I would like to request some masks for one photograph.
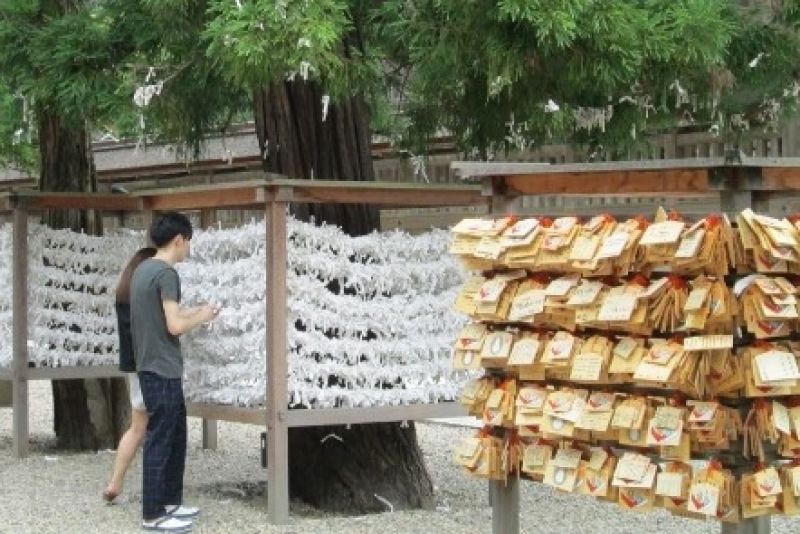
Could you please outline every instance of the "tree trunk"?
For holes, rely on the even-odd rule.
[[[398,422],[350,426],[349,430],[344,427],[315,427],[290,429],[289,438],[290,462],[290,491],[292,495],[318,508],[345,513],[383,512],[389,510],[430,508],[433,503],[432,485],[418,444],[413,423],[404,428]]]
[[[125,381],[121,379],[92,379],[88,380],[52,380],[54,407],[54,427],[59,448],[80,450],[85,449],[114,448],[126,427],[130,412]],[[60,116],[41,106],[37,111],[41,163],[40,190],[54,192],[94,192],[97,188],[90,142],[85,125],[64,124]],[[85,210],[49,210],[43,214],[43,222],[53,228],[66,228],[96,235],[102,233],[102,214]],[[78,332],[81,325],[72,325]]]
[[[373,181],[374,177],[371,155],[371,136],[367,103],[360,97],[354,97],[339,103],[330,105],[324,122],[322,101],[324,94],[315,83],[295,82],[275,83],[255,95],[256,128],[265,170],[300,179]],[[291,206],[293,214],[301,220],[313,219],[318,223],[325,222],[338,225],[351,235],[364,235],[379,227],[379,212],[371,206],[350,204],[299,204]]]
[[[290,494],[321,509],[353,513],[377,512],[389,509],[388,501],[394,509],[430,508],[433,504],[433,487],[417,443],[414,425],[410,423],[405,429],[399,424],[372,424],[349,427],[333,426],[289,429]],[[255,93],[256,128],[266,171],[280,173],[296,179],[341,180],[375,180],[371,157],[371,137],[368,108],[364,98],[357,96],[329,106],[327,117],[323,120],[323,93],[314,82],[295,81],[276,83]],[[292,205],[292,213],[300,219],[335,224],[351,235],[362,235],[379,228],[379,214],[373,206],[347,204]]]

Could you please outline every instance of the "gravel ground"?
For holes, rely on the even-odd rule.
[[[469,478],[451,464],[451,449],[471,430],[437,424],[418,424],[419,437],[436,490],[437,508],[431,511],[387,513],[354,517],[327,515],[293,501],[291,525],[284,527],[267,527],[265,471],[259,467],[258,428],[246,425],[219,423],[219,451],[202,451],[199,419],[190,419],[185,501],[202,507],[203,514],[194,531],[212,533],[375,533],[491,533],[491,517],[486,483]],[[124,500],[120,505],[108,507],[101,503],[100,494],[109,474],[113,457],[110,452],[67,454],[53,451],[52,416],[50,387],[48,382],[31,382],[31,415],[32,455],[24,461],[14,460],[11,449],[11,410],[0,408],[0,533],[49,533],[140,532],[140,455],[129,472]],[[539,484],[523,482],[521,486],[521,531],[528,533],[640,533],[650,532],[669,533],[720,532],[718,523],[675,518],[661,511],[645,514],[624,513],[614,506],[587,498],[560,495]],[[773,532],[789,534],[800,531],[800,520],[773,519]]]

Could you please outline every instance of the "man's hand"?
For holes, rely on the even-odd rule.
[[[216,318],[219,313],[219,308],[212,307],[211,305],[203,305],[198,308],[198,313],[203,323],[209,322]]]

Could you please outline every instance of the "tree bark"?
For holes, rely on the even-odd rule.
[[[395,422],[353,426],[349,428],[329,426],[291,429],[289,435],[290,465],[290,494],[318,508],[346,513],[384,512],[390,510],[429,508],[433,506],[433,489],[417,440],[413,422],[405,428]]]
[[[321,509],[352,513],[380,512],[392,508],[396,510],[432,507],[434,501],[432,484],[417,442],[413,422],[405,426],[383,423],[341,427],[291,428],[289,434],[291,495]],[[254,94],[256,127],[266,171],[278,173],[297,179],[374,181],[368,107],[362,96],[355,96],[329,106],[327,116],[323,117],[323,92],[316,83],[299,81],[272,84]],[[379,214],[375,208],[367,205],[337,204],[301,204],[292,206],[292,213],[300,219],[335,224],[352,236],[367,234],[379,227]]]
[[[54,407],[54,426],[58,448],[80,450],[106,448],[114,448],[128,424],[130,409],[125,381],[121,379],[92,379],[88,380],[52,380]],[[37,111],[41,172],[39,184],[41,191],[60,192],[95,192],[97,188],[90,140],[85,125],[65,124],[60,116],[41,105]],[[102,219],[100,213],[84,210],[47,210],[43,216],[43,222],[53,228],[66,228],[95,235],[102,234]],[[77,332],[81,325],[71,325]]]
[[[300,179],[373,181],[374,177],[371,155],[371,137],[368,107],[363,98],[358,96],[330,105],[324,121],[322,101],[324,94],[315,83],[297,81],[276,83],[255,93],[255,122],[265,170]],[[338,225],[351,235],[364,235],[379,227],[379,212],[372,206],[349,204],[298,204],[292,206],[292,213],[301,220],[312,220]]]

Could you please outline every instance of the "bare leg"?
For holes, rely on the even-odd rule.
[[[136,454],[137,451],[144,439],[148,420],[147,412],[143,410],[132,409],[131,426],[125,433],[119,443],[112,477],[104,493],[104,498],[108,501],[112,501],[121,493],[123,488],[125,475]]]

